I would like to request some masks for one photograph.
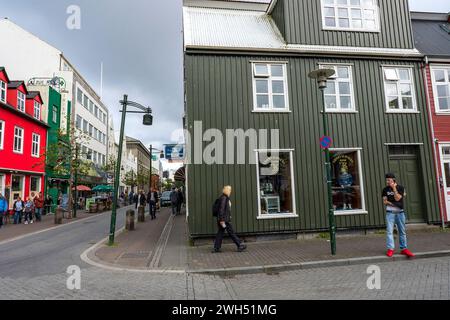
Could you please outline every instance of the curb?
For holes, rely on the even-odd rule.
[[[112,264],[103,262],[99,259],[91,259],[89,256],[90,253],[93,252],[108,241],[109,237],[105,237],[94,245],[85,250],[80,256],[81,260],[90,265],[100,268],[113,271],[129,272],[140,273],[167,274],[185,274],[187,270],[165,269],[149,269],[145,268],[140,269],[136,268],[131,268],[116,266]],[[116,231],[116,236],[119,235],[125,231],[125,226]]]
[[[408,261],[407,257],[400,255],[396,255],[390,259],[384,256],[379,256],[356,258],[329,260],[316,261],[282,265],[272,265],[248,267],[225,268],[211,269],[187,270],[186,273],[195,274],[200,274],[224,276],[228,276],[246,274],[251,274],[264,273],[271,274],[281,272],[322,268],[337,267],[357,265],[362,265],[376,263],[385,263],[401,261]],[[450,257],[450,250],[446,250],[442,251],[434,251],[430,252],[416,253],[414,260],[442,257]]]

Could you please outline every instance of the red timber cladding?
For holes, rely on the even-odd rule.
[[[436,109],[432,78],[430,65],[426,65],[426,70],[427,88],[429,96],[429,106],[431,115],[432,127],[434,131],[434,138],[439,140],[439,142],[450,142],[450,115],[446,115],[438,114]],[[441,194],[439,206],[442,214],[447,222],[449,220],[446,214],[446,207],[444,190],[439,186],[439,189]],[[436,144],[436,152],[437,170],[438,178],[443,176],[439,146],[439,144]]]
[[[26,113],[31,116],[34,117],[34,101],[37,101],[41,106],[40,118],[37,120],[41,120],[42,116],[42,108],[44,107],[43,104],[42,97],[41,99],[40,94],[38,94],[32,99],[27,98],[26,101]]]

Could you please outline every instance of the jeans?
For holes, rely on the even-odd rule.
[[[214,246],[215,249],[218,250],[221,248],[224,235],[224,234],[226,230],[228,234],[238,248],[241,246],[241,241],[237,236],[234,231],[232,225],[228,222],[224,223],[226,224],[226,228],[224,229],[219,222],[217,223],[218,227],[218,232],[217,232],[215,241]]]
[[[25,212],[25,215],[24,220],[28,222],[34,221],[33,220],[33,215],[32,211],[28,212]]]
[[[149,211],[152,218],[153,220],[156,216],[156,202],[150,200],[149,205]]]
[[[15,211],[14,216],[14,224],[16,224],[21,223],[22,217],[22,212],[20,211]]]
[[[35,208],[35,213],[36,221],[41,221],[42,211],[43,213],[43,208]]]
[[[400,249],[402,250],[407,248],[406,224],[406,215],[404,212],[398,213],[387,212],[386,216],[387,230],[387,236],[386,240],[387,244],[387,249],[395,250],[395,245],[393,233],[394,229],[394,225],[397,225],[397,229],[399,234],[399,239]]]
[[[177,204],[172,203],[172,214],[175,215],[177,214]]]

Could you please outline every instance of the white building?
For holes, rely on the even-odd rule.
[[[29,82],[38,83],[56,77],[63,81],[62,98],[62,128],[67,128],[66,118],[67,112],[67,101],[71,101],[71,123],[79,130],[86,133],[90,138],[82,143],[82,149],[86,158],[99,166],[105,164],[108,153],[108,126],[109,114],[108,109],[102,102],[100,98],[88,83],[68,60],[61,51],[20,27],[8,19],[1,19],[0,24],[0,38],[9,50],[0,50],[0,60],[2,65],[7,68],[12,80],[19,79]],[[89,182],[96,183],[107,182],[95,177]]]

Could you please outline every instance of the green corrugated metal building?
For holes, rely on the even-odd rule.
[[[224,185],[233,185],[233,221],[238,232],[246,235],[292,233],[326,230],[328,226],[326,190],[323,165],[324,159],[320,143],[323,130],[321,116],[324,104],[316,83],[307,77],[310,71],[320,68],[333,68],[337,75],[329,79],[325,97],[325,106],[332,140],[333,201],[339,229],[377,228],[385,225],[381,191],[385,184],[384,173],[393,171],[407,191],[407,215],[410,223],[436,223],[440,221],[437,200],[426,97],[423,75],[423,57],[414,47],[408,4],[408,0],[347,0],[273,0],[261,12],[262,1],[253,6],[249,3],[231,2],[189,0],[184,5],[185,113],[185,126],[190,135],[189,156],[187,167],[187,197],[189,232],[192,238],[213,235],[217,229],[210,208]],[[230,143],[225,134],[226,130],[279,130],[279,145],[255,146],[247,139],[245,164],[237,164],[241,151],[212,147],[214,141],[221,143],[214,134],[202,136],[209,128],[223,133],[225,146]],[[198,160],[204,153],[211,154],[219,163]],[[224,163],[219,162],[223,152]]]

